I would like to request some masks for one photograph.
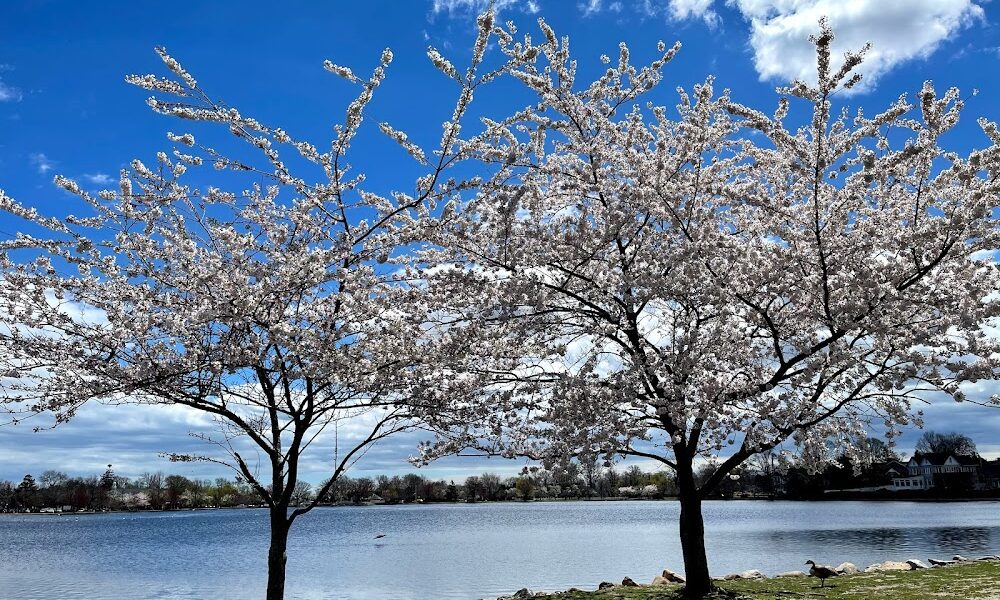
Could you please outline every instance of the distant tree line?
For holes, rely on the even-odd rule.
[[[581,499],[631,497],[659,498],[672,496],[676,493],[673,477],[664,471],[646,472],[634,465],[622,470],[573,463],[563,469],[553,471],[541,470],[528,474],[505,478],[493,473],[486,473],[466,478],[464,482],[433,480],[417,474],[390,477],[384,475],[373,478],[343,478],[332,486],[328,495],[321,500],[326,503],[355,503],[374,502],[397,503],[424,502],[478,502],[545,499]]]
[[[369,478],[344,478],[331,487],[328,496],[321,500],[326,503],[357,503],[464,502],[560,499],[672,498],[677,495],[677,483],[672,473],[665,471],[645,471],[635,464],[621,470],[605,466],[595,459],[574,462],[558,470],[543,470],[506,478],[490,473],[470,477],[463,483],[432,480],[416,474],[401,476]],[[825,490],[884,485],[891,482],[885,466],[901,459],[884,440],[871,438],[858,453],[858,458],[853,460],[846,455],[838,456],[821,471],[811,471],[801,459],[774,452],[759,454],[729,475],[713,493],[713,498],[811,498],[823,496]],[[705,481],[715,473],[718,463],[704,462],[697,470],[695,476],[698,481]]]
[[[462,481],[433,480],[418,474],[352,478],[344,477],[334,483],[321,501],[325,504],[338,504],[440,502],[486,502],[514,500],[608,498],[662,498],[676,495],[674,479],[666,471],[647,472],[634,465],[622,470],[586,465],[573,464],[560,471],[540,470],[534,473],[506,478],[493,473],[471,476]],[[118,476],[110,468],[100,476],[72,477],[58,471],[46,471],[37,478],[28,473],[20,482],[0,481],[0,512],[37,512],[44,509],[66,511],[161,510],[218,507],[255,506],[261,502],[255,491],[242,480],[214,479],[197,479],[160,473],[147,473],[135,478]],[[314,488],[304,481],[299,481],[293,495],[293,504],[301,504],[314,498]],[[315,488],[323,490],[325,481]]]
[[[211,480],[190,479],[181,475],[166,475],[162,473],[147,473],[135,478],[122,477],[115,474],[110,467],[100,476],[72,477],[55,470],[46,470],[37,479],[28,473],[20,482],[0,481],[0,512],[17,512],[53,509],[68,511],[155,510],[207,507],[228,507],[260,503],[259,497],[246,483],[222,478]]]
[[[673,474],[665,471],[645,471],[635,464],[620,470],[594,459],[575,462],[557,470],[540,470],[508,478],[487,472],[458,482],[430,479],[418,474],[353,478],[341,477],[331,485],[320,503],[333,504],[520,501],[554,499],[671,498],[678,494]],[[110,466],[101,476],[74,477],[49,469],[36,478],[28,473],[20,482],[0,481],[0,512],[52,509],[72,511],[159,510],[260,505],[260,498],[250,485],[240,479],[193,479],[178,475],[147,473],[132,479],[116,475]],[[773,452],[759,454],[731,473],[714,491],[714,498],[780,498],[805,499],[822,497],[826,491],[879,486],[891,483],[886,466],[902,459],[883,440],[870,438],[854,459],[844,454],[827,463],[822,471],[809,470],[801,460]],[[917,442],[917,453],[945,453],[978,456],[974,442],[963,434],[926,432]],[[315,498],[313,486],[301,480],[296,484],[291,503],[299,505]],[[705,481],[715,473],[716,463],[705,462],[697,469],[696,480]],[[315,490],[325,489],[324,481]]]

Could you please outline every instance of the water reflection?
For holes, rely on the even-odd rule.
[[[944,549],[952,550],[956,553],[964,552],[969,553],[973,551],[985,553],[997,545],[993,540],[1000,539],[1000,535],[997,528],[975,527],[944,527],[931,529],[930,533],[934,538],[934,544]]]
[[[888,527],[879,528],[761,531],[756,536],[764,539],[764,546],[789,548],[808,549],[817,554],[846,554],[875,551],[898,556],[914,551],[934,554],[936,558],[949,558],[953,554],[987,553],[991,549],[1000,546],[1000,527],[969,527],[938,527],[916,528]]]

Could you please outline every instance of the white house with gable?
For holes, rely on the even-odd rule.
[[[982,460],[978,457],[940,453],[916,453],[906,464],[906,474],[893,475],[891,489],[895,491],[916,490],[926,490],[934,487],[936,483],[935,478],[944,475],[953,475],[968,474],[972,482],[977,482]]]

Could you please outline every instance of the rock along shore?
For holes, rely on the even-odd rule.
[[[835,567],[829,567],[836,571],[837,577],[854,575],[862,573],[880,573],[940,568],[980,562],[1000,562],[1000,555],[989,555],[971,559],[956,554],[949,560],[929,558],[926,564],[920,560],[910,559],[900,561],[890,560],[870,565],[863,569],[849,562],[844,562]],[[628,588],[670,586],[685,583],[684,577],[669,569],[664,569],[660,575],[655,576],[649,584],[641,584],[628,577],[624,577],[620,583],[602,582],[598,585],[597,591],[607,590],[615,588]],[[785,572],[769,577],[758,570],[754,569],[712,578],[717,581],[758,580],[788,578],[805,578],[810,576],[807,572],[798,570]],[[536,591],[523,588],[511,595],[498,597],[497,600],[523,600],[528,598],[555,597],[586,592],[578,587],[556,592]]]

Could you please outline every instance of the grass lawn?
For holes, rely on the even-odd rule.
[[[843,576],[828,580],[825,589],[819,588],[819,580],[815,578],[782,578],[758,580],[716,582],[722,589],[740,594],[745,600],[788,600],[796,598],[821,598],[835,600],[1000,600],[1000,561],[972,563],[954,566],[913,571],[901,571]],[[679,586],[647,586],[636,588],[617,587],[597,592],[573,592],[556,594],[551,596],[563,600],[680,600]]]

